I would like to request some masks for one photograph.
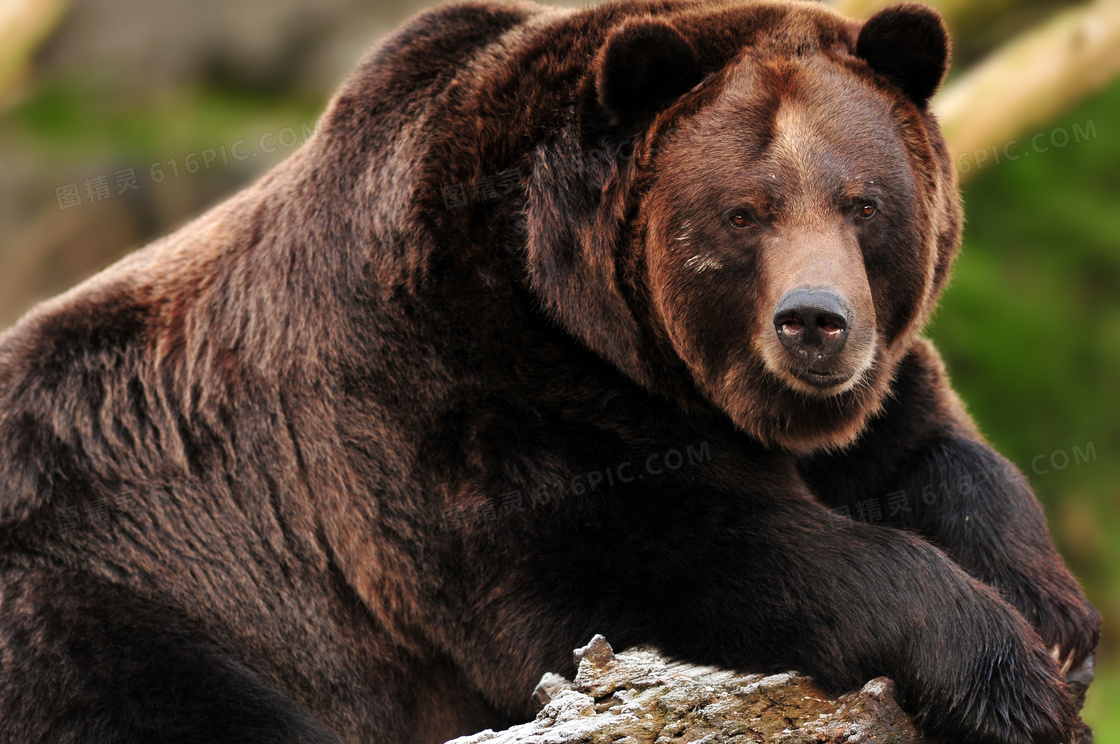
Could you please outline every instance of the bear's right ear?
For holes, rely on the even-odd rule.
[[[595,60],[595,84],[599,103],[615,125],[628,126],[649,119],[698,83],[701,78],[699,61],[691,44],[674,28],[663,20],[644,18],[627,22],[612,32]]]
[[[904,94],[920,107],[924,107],[940,85],[947,71],[950,49],[948,32],[941,17],[930,7],[915,3],[908,3],[887,8],[873,15],[863,26],[856,45],[856,55],[864,59],[872,69],[889,79],[899,86]]]

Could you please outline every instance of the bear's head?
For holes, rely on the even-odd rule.
[[[946,72],[950,44],[940,16],[922,5],[904,5],[884,10],[861,26],[818,6],[788,4],[738,6],[713,21],[712,12],[629,19],[612,30],[595,58],[592,96],[606,126],[633,138],[635,157],[621,180],[629,199],[628,227],[620,233],[622,265],[608,287],[586,289],[585,304],[604,303],[610,338],[590,332],[591,344],[649,387],[658,389],[674,368],[745,431],[767,443],[803,452],[852,442],[889,392],[890,379],[935,305],[959,241],[960,211],[953,164],[927,105]],[[720,45],[735,50],[722,60]]]

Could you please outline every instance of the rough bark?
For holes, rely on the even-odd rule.
[[[555,675],[545,675],[533,696],[544,706],[534,721],[500,732],[487,731],[453,740],[450,744],[753,744],[765,743],[800,744],[876,743],[881,744],[928,744],[895,701],[893,683],[885,678],[873,679],[859,691],[832,698],[818,689],[810,679],[792,672],[774,675],[749,675],[667,660],[651,649],[633,649],[616,655],[602,636],[596,636],[588,645],[575,651],[579,670],[573,683]]]

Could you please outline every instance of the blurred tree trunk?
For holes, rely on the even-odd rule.
[[[34,52],[56,26],[68,4],[68,0],[0,0],[0,102],[4,101],[11,89],[18,82]]]
[[[1082,99],[1106,85],[1120,72],[1120,2],[1111,1],[1092,4],[1061,13],[1041,26],[1006,45],[950,83],[934,99],[933,108],[940,120],[951,151],[957,155],[995,148],[1000,151],[1013,139],[1046,124]]]
[[[1100,0],[1054,13],[996,47],[975,64],[952,76],[932,104],[951,150],[959,160],[961,178],[965,181],[981,162],[996,163],[1008,155],[1019,155],[1010,142],[1049,122],[1120,75],[1120,0]],[[991,37],[993,23],[1008,29],[1064,4],[1053,0],[993,0],[979,4],[968,0],[925,0],[942,13],[953,32],[955,47]],[[844,14],[865,19],[885,7],[895,4],[897,0],[836,0],[831,5]]]
[[[1008,36],[1022,29],[1025,24],[1037,23],[1056,10],[1077,4],[1068,0],[985,0],[981,3],[974,0],[922,0],[939,11],[952,29],[958,58],[962,49],[968,50],[969,57],[987,40],[987,49],[991,49],[998,43],[993,36],[993,32],[1001,32]],[[876,12],[890,6],[898,4],[901,0],[833,0],[831,4],[835,9],[854,18],[867,19]]]

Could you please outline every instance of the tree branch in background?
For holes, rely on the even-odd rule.
[[[965,153],[1002,145],[1010,140],[1050,121],[1083,98],[1103,87],[1120,72],[1120,2],[1112,1],[1093,4],[1062,13],[1035,30],[1006,45],[943,89],[932,103],[952,152]]]
[[[1024,24],[1035,25],[1058,10],[1074,4],[1066,0],[986,0],[980,3],[973,0],[920,0],[937,10],[947,22],[954,36],[954,57],[959,60],[963,57],[970,58],[977,52],[978,44],[985,50],[998,46],[1000,39],[1023,32]],[[902,0],[830,0],[831,7],[850,17],[866,20],[875,13],[898,3]]]
[[[17,83],[38,46],[44,41],[57,24],[69,4],[68,0],[0,0],[0,102],[4,101],[11,89]]]
[[[1022,3],[1022,0],[991,0],[985,3],[976,3],[969,0],[924,0],[924,3],[938,10],[955,33],[962,31],[962,19],[975,16],[980,12],[985,16],[997,15]],[[899,0],[836,0],[828,4],[836,10],[845,15],[862,20],[866,20],[879,11],[898,4]],[[983,10],[979,11],[978,6],[982,6]]]

